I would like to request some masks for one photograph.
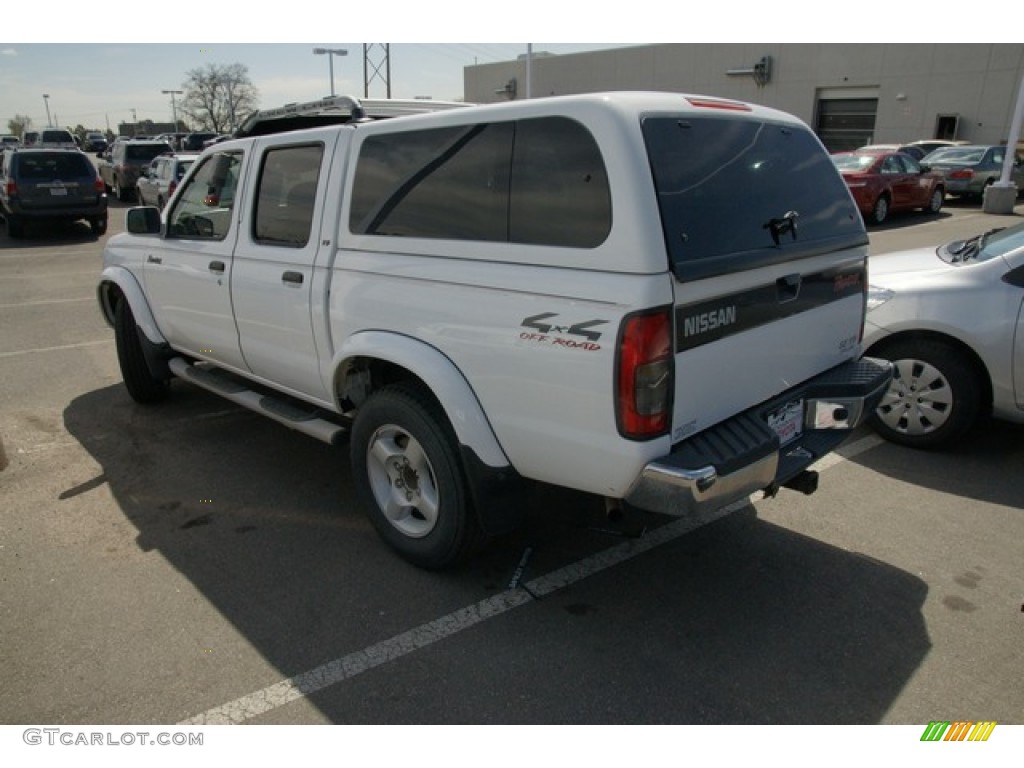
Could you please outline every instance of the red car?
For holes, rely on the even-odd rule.
[[[867,221],[876,224],[881,224],[892,210],[920,209],[929,213],[936,213],[941,209],[945,195],[944,179],[940,174],[923,170],[917,160],[902,152],[868,151],[855,151],[832,154],[832,159],[850,189],[858,208]]]

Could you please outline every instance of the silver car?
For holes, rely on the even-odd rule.
[[[921,164],[944,177],[946,193],[952,196],[980,198],[983,194],[985,188],[1000,179],[1007,149],[1006,145],[964,145],[939,149],[928,154],[921,160]],[[1010,181],[1016,182],[1019,192],[1024,192],[1024,164],[1019,156],[1015,155],[1010,177]]]
[[[148,205],[163,208],[199,154],[195,153],[177,153],[161,155],[153,159],[144,174],[140,176],[137,182],[138,201],[140,205]]]
[[[925,248],[872,257],[864,343],[867,355],[892,360],[896,371],[890,387],[870,422],[885,439],[919,448],[945,446],[965,434],[979,418],[988,414],[1007,421],[1024,423],[1024,223],[933,248]]]

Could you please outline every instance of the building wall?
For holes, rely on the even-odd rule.
[[[703,94],[744,100],[788,111],[814,126],[818,99],[877,93],[878,104],[873,142],[895,142],[934,137],[937,115],[959,115],[957,138],[980,143],[997,143],[1007,138],[1019,85],[1024,74],[1024,44],[771,44],[743,43],[739,44],[661,44],[555,56],[535,56],[531,64],[533,97],[608,90],[661,90]],[[526,61],[522,59],[464,68],[465,101],[483,103],[505,100],[509,96],[500,92],[511,78],[517,79],[517,98],[526,98]],[[749,69],[764,56],[771,56],[771,78],[760,87],[750,75],[727,75],[728,70]]]

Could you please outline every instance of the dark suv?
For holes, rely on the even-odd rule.
[[[107,191],[113,192],[119,201],[129,201],[135,197],[138,178],[145,173],[152,160],[161,154],[173,152],[171,146],[166,141],[146,140],[119,140],[102,156],[98,166],[100,175]]]
[[[25,222],[31,220],[88,220],[94,233],[100,235],[106,231],[108,218],[107,207],[108,201],[103,184],[89,158],[77,149],[26,148],[3,151],[0,155],[0,211],[6,220],[8,235],[15,238],[23,235]]]

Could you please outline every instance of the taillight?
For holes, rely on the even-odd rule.
[[[6,183],[6,194],[9,196],[15,196],[17,193],[17,184],[13,179],[9,179]]]
[[[105,185],[100,177],[96,177],[94,181],[94,190],[97,194],[101,194],[105,193]]]
[[[962,169],[953,172],[949,174],[948,178],[955,179],[971,179],[974,174],[973,170],[969,169]]]
[[[668,433],[671,425],[671,411],[673,388],[673,367],[671,310],[666,308],[654,312],[632,315],[624,321],[618,344],[616,386],[616,417],[620,434],[629,439],[648,439]]]

